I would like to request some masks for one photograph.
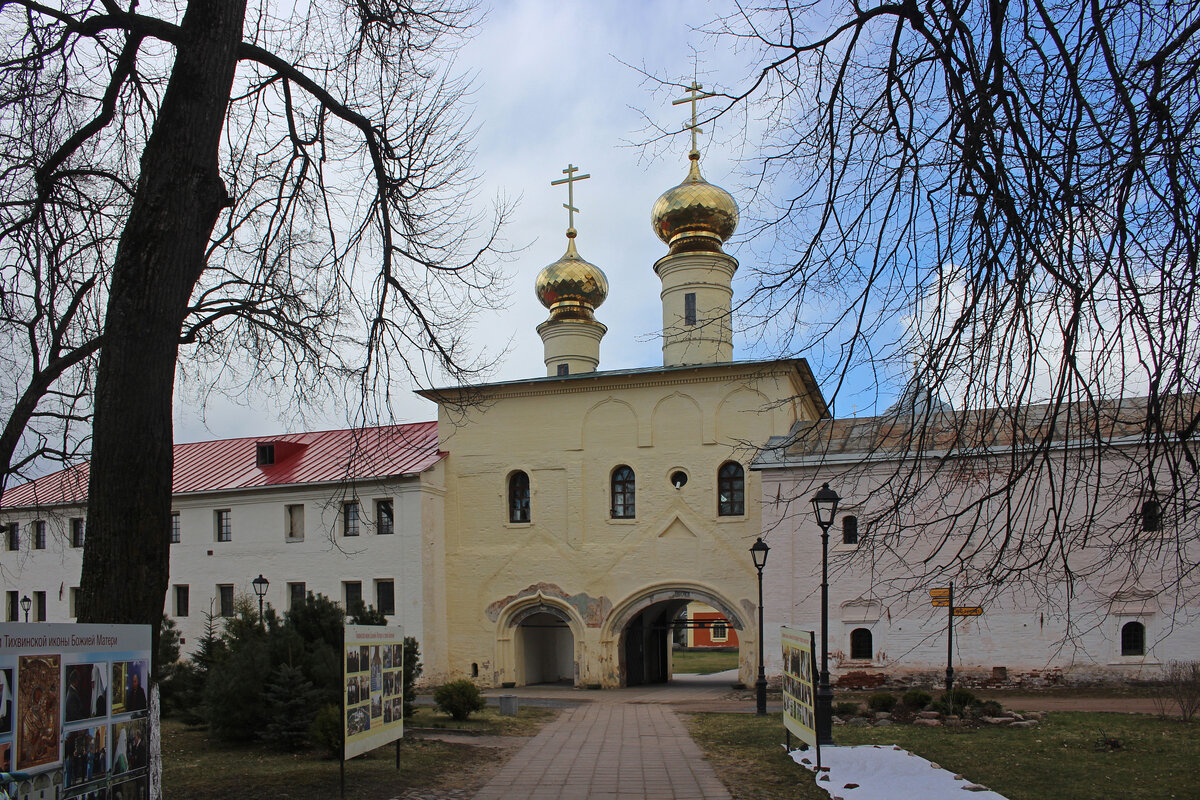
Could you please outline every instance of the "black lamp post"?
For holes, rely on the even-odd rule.
[[[19,602],[24,613],[25,623],[29,623],[29,615],[32,604],[31,598],[26,594]]]
[[[750,549],[758,578],[758,674],[756,684],[756,714],[761,716],[766,714],[766,694],[767,682],[765,676],[764,656],[763,587],[763,571],[769,550],[769,546],[759,537]]]
[[[832,701],[833,693],[829,683],[828,656],[828,592],[827,557],[829,529],[833,523],[840,497],[825,483],[811,499],[817,522],[821,529],[822,549],[821,620],[822,660],[816,699],[816,730],[818,743],[822,745],[832,745]]]
[[[252,581],[253,590],[258,599],[260,624],[265,628],[265,622],[263,618],[263,609],[264,597],[269,587],[269,581],[261,574]]]

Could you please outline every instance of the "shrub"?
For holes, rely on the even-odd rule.
[[[995,717],[1000,716],[1003,712],[1003,708],[1001,704],[994,700],[990,700],[982,702],[978,705],[977,709],[979,716]]]
[[[1155,699],[1160,715],[1166,717],[1172,705],[1177,707],[1181,719],[1188,722],[1200,709],[1200,661],[1175,661],[1170,662],[1163,668],[1161,688]]]
[[[943,714],[950,715],[961,715],[966,708],[977,703],[977,699],[973,693],[966,689],[960,688],[955,688],[939,697],[937,701],[932,704],[933,709]]]
[[[450,682],[436,688],[433,694],[434,701],[439,710],[460,721],[468,719],[471,713],[483,710],[486,705],[478,687],[470,680],[465,678]]]
[[[423,665],[420,660],[420,645],[414,637],[406,636],[404,640],[403,655],[403,714],[406,719],[412,716],[415,711],[413,703],[415,696],[415,683],[423,671]]]
[[[903,705],[910,709],[917,711],[921,710],[927,707],[932,700],[931,694],[919,689],[913,689],[908,691],[903,695],[902,700]]]
[[[331,704],[327,704],[320,707],[315,716],[309,729],[309,738],[315,744],[325,749],[328,757],[333,758],[339,758],[342,752],[343,744],[343,724],[341,708]]]
[[[843,701],[834,704],[833,713],[839,716],[854,716],[859,713],[860,707],[858,703],[853,702]]]
[[[868,699],[868,706],[872,711],[881,712],[891,712],[896,705],[898,701],[896,697],[889,693],[884,692],[882,693],[873,693]]]

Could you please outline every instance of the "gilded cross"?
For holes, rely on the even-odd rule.
[[[573,215],[580,210],[574,207],[573,194],[573,186],[574,182],[585,179],[590,178],[590,174],[575,175],[579,168],[570,163],[567,168],[561,171],[568,177],[562,179],[551,181],[552,186],[560,185],[565,183],[568,187],[568,202],[563,207],[567,209],[569,214],[569,233],[574,233]]]
[[[688,89],[688,96],[673,101],[671,105],[679,105],[685,103],[691,103],[691,122],[684,127],[691,130],[691,152],[698,154],[697,141],[697,133],[701,132],[697,117],[697,101],[716,96],[711,92],[702,92],[702,86],[694,80]]]

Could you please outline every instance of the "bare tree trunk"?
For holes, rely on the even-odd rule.
[[[227,196],[218,168],[219,142],[236,67],[246,5],[245,0],[199,0],[189,3],[181,25],[173,71],[142,160],[136,195],[116,256],[107,311],[105,337],[97,374],[88,511],[79,621],[153,624],[155,648],[168,580],[172,465],[172,400],[179,334],[190,296],[204,266],[205,247]]]

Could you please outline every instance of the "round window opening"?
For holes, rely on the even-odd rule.
[[[671,474],[670,479],[673,486],[677,489],[681,488],[688,482],[688,475],[682,471],[676,471]]]

